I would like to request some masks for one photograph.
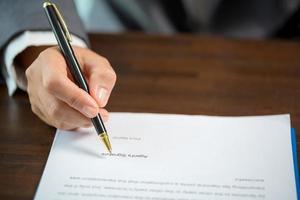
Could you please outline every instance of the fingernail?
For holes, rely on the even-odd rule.
[[[107,89],[100,87],[97,92],[97,96],[99,100],[100,106],[103,107],[105,106],[108,100],[108,93]]]
[[[96,116],[97,112],[95,107],[88,106],[84,106],[82,110],[82,111],[87,117],[92,118]]]

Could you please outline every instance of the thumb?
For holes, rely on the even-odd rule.
[[[88,78],[91,95],[97,102],[100,107],[105,107],[108,101],[110,95],[115,84],[116,80],[116,75],[113,69],[107,59],[89,50],[83,50],[81,53],[83,65],[84,69],[87,74],[87,78]]]

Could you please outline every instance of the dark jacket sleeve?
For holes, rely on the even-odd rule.
[[[50,26],[43,9],[43,0],[1,0],[0,3],[0,57],[1,61],[2,75],[6,73],[4,69],[3,52],[6,46],[13,38],[17,36],[23,32],[28,30],[33,31],[51,31]],[[69,31],[73,34],[84,40],[88,43],[88,39],[84,29],[81,21],[78,15],[74,2],[71,0],[53,0],[50,2],[56,3],[62,14],[68,26]]]

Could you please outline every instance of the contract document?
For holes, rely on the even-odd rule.
[[[253,117],[221,117],[157,114],[125,113],[111,113],[109,122],[106,124],[112,146],[112,154],[108,153],[93,128],[66,131],[58,130],[55,137],[48,159],[35,196],[36,200],[116,199],[161,200],[219,200],[227,199],[250,200],[254,199],[271,200],[297,200],[296,186],[291,139],[290,115],[257,116]]]

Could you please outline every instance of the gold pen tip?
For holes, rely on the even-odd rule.
[[[111,155],[112,151],[111,145],[109,139],[109,138],[106,132],[103,133],[99,135],[99,136],[102,141],[104,144],[106,148],[109,152]]]

